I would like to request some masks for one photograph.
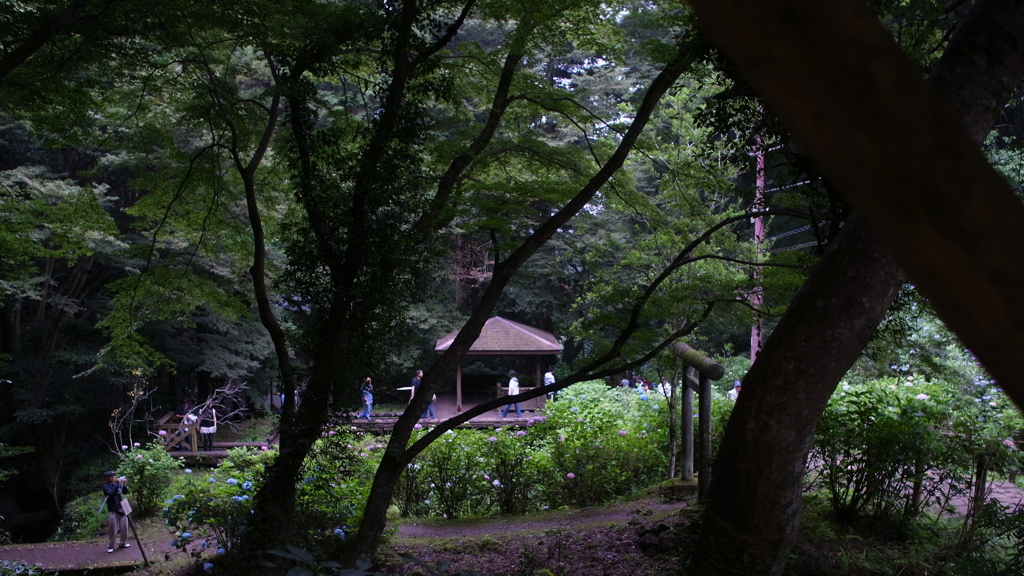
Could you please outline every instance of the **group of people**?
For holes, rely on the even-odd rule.
[[[371,377],[366,377],[361,384],[361,398],[363,407],[356,417],[362,419],[370,420],[374,402],[372,381]],[[411,402],[418,392],[423,379],[423,370],[416,369],[409,388],[410,394],[409,401]],[[435,404],[438,398],[435,393],[421,415],[421,419],[436,420]],[[519,395],[519,382],[514,369],[509,371],[508,396]],[[517,418],[522,417],[522,411],[519,403],[515,402],[505,406],[502,412],[502,418],[506,417],[509,411],[514,407]],[[555,384],[554,366],[550,366],[544,376],[544,386]],[[555,397],[555,393],[548,392],[547,398],[552,401]]]
[[[509,370],[508,396],[518,395],[520,392],[519,381],[514,370]],[[521,405],[517,402],[505,405],[500,416],[504,419],[512,407],[514,407],[517,418],[522,418]],[[550,386],[555,384],[554,366],[549,366],[547,371],[544,375],[543,380],[544,386]],[[558,393],[552,392],[547,392],[546,398],[552,401],[556,399]]]
[[[198,424],[202,451],[213,451],[213,436],[217,431],[217,414],[215,409],[209,404],[202,406],[196,414],[191,408],[191,403],[189,399],[185,399],[175,410],[175,417],[181,424],[183,432],[188,432],[190,425]],[[192,450],[187,438],[181,442],[180,446],[185,450]]]

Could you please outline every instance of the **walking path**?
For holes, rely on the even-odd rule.
[[[41,569],[48,572],[122,568],[127,571],[143,564],[142,555],[136,543],[132,540],[130,548],[117,549],[112,553],[107,553],[106,538],[96,540],[69,542],[55,542],[34,544],[12,545],[0,547],[0,559],[7,560],[12,562],[23,561],[30,565],[40,565]],[[159,552],[148,545],[145,552],[151,560]],[[158,560],[164,560],[162,551]]]

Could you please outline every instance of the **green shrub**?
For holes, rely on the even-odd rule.
[[[419,481],[427,485],[424,501],[432,503],[439,514],[447,518],[455,518],[471,514],[486,513],[488,505],[487,494],[490,485],[484,477],[486,467],[484,454],[486,450],[483,434],[475,430],[450,430],[428,447],[417,459],[417,465],[407,471],[406,475],[411,481],[415,475],[421,477]]]
[[[492,434],[486,438],[482,453],[484,474],[479,478],[483,481],[477,484],[489,492],[499,512],[505,514],[522,514],[529,510],[540,506],[541,487],[544,479],[544,466],[543,441],[538,430],[531,431],[520,429],[495,429]]]
[[[378,438],[352,428],[335,427],[325,433],[316,443],[304,463],[296,493],[296,512],[294,525],[301,528],[295,532],[292,543],[302,547],[332,555],[340,553],[348,534],[360,522],[373,477],[385,446]]]
[[[102,505],[104,498],[97,485],[97,490],[70,501],[64,506],[62,518],[55,533],[50,539],[54,541],[66,541],[87,540],[95,537],[104,526],[107,516],[106,508]]]
[[[952,496],[965,493],[970,486],[985,486],[987,472],[1007,473],[1019,469],[1021,454],[1009,437],[1022,425],[1015,408],[991,384],[980,382],[972,386],[973,396],[943,383],[927,382],[923,378],[911,376],[870,381],[858,384],[844,383],[830,401],[817,430],[810,466],[819,473],[812,477],[815,484],[825,489],[830,496],[834,512],[840,519],[851,520],[868,517],[904,524],[922,512],[930,502],[943,508]],[[984,491],[980,489],[975,499],[979,504]]]
[[[133,448],[123,454],[117,471],[128,478],[129,498],[135,514],[142,516],[151,515],[158,511],[176,471],[182,468],[181,462],[173,458],[163,447],[154,444],[147,448],[141,448],[138,444]]]
[[[588,382],[575,385],[563,390],[558,401],[550,404],[547,420],[537,426],[552,438],[550,452],[551,476],[549,487],[549,500],[555,505],[573,505],[582,506],[605,502],[616,496],[625,495],[663,480],[666,469],[667,432],[664,398],[648,396],[630,389],[610,388],[600,382]]]
[[[325,433],[316,443],[305,462],[297,486],[293,542],[301,547],[330,555],[338,553],[343,546],[351,526],[356,525],[363,510],[373,473],[384,445],[363,433],[335,428]],[[175,486],[176,493],[167,502],[164,514],[173,537],[173,545],[180,549],[201,550],[216,542],[224,554],[237,546],[252,512],[253,500],[266,467],[276,456],[276,451],[239,448],[228,451],[228,456],[215,470],[201,473],[188,470]]]

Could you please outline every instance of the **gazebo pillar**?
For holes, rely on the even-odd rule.
[[[461,413],[462,409],[462,369],[461,371],[462,364],[461,360],[457,363],[456,370],[456,413]]]

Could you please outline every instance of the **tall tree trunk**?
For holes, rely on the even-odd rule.
[[[719,455],[711,500],[704,514],[704,527],[688,572],[701,576],[780,573],[798,530],[803,468],[818,421],[831,394],[882,319],[900,287],[901,268],[891,254],[869,236],[859,216],[854,216],[818,265],[771,336],[744,381],[744,390],[730,419]],[[863,95],[856,92],[837,95],[818,86],[850,71],[837,64],[836,49],[849,58],[870,60],[869,70],[890,83],[899,84],[904,79],[882,64],[902,58],[874,16],[857,1],[814,2],[775,0],[756,3],[714,0],[691,0],[708,30],[778,111],[782,98],[828,98],[842,111],[857,110]],[[1024,71],[1024,8],[1010,0],[983,0],[957,33],[933,73],[934,84],[947,97],[975,141],[979,143]],[[845,154],[844,138],[855,138],[855,131],[831,134],[835,154]],[[894,180],[885,187],[885,194],[898,195],[915,180]],[[914,79],[913,67],[901,62],[897,67]],[[903,159],[897,154],[884,160],[899,164]],[[780,113],[787,125],[800,122]],[[912,100],[901,103],[909,109],[919,104]],[[804,121],[822,118],[812,111]],[[875,123],[888,121],[882,116],[869,119]],[[790,113],[801,105],[790,102]]]

